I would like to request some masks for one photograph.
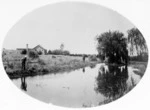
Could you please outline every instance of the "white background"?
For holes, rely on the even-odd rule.
[[[2,63],[0,60],[0,110],[30,110],[34,109],[39,110],[66,110],[66,109],[70,110],[72,108],[64,108],[41,102],[25,94],[14,85],[8,78],[3,68]],[[84,1],[99,4],[114,10],[118,12],[124,16],[137,26],[144,36],[147,42],[148,47],[150,48],[150,16],[150,4],[149,0],[75,0],[78,1]],[[43,6],[47,4],[53,3],[61,1],[65,1],[63,0],[0,0],[0,47],[2,50],[2,46],[4,38],[11,27],[21,18],[29,12],[30,12],[39,7]],[[150,72],[149,65],[144,76],[140,82],[133,90],[123,97],[111,103],[102,106],[91,108],[88,109],[100,110],[98,109],[105,110],[113,110],[111,109],[120,110],[128,110],[132,109],[139,110],[143,109],[144,110],[149,110],[150,108],[150,77],[149,70]],[[74,1],[72,0],[67,0],[70,1]],[[15,40],[11,42],[15,42]],[[0,59],[1,60],[1,56]]]

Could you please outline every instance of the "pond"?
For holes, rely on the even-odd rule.
[[[68,72],[53,74],[49,74],[31,77],[25,77],[11,80],[15,83],[15,85],[31,96],[47,103],[53,103],[51,104],[67,107],[88,107],[95,106],[107,103],[117,99],[125,94],[129,91],[140,81],[141,77],[133,72],[137,69],[135,69],[129,66],[128,67],[124,66],[113,66],[107,65],[103,63],[100,63],[93,67],[88,67]]]

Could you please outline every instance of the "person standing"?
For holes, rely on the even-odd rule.
[[[82,59],[83,57],[83,62],[85,62],[85,60],[86,56],[84,54],[83,56]]]
[[[27,56],[25,56],[22,60],[22,70],[26,70],[26,66]]]

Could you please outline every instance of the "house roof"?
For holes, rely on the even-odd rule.
[[[43,49],[43,50],[47,50],[40,45],[38,45],[33,48],[28,48],[28,50],[32,50],[38,48],[39,47]],[[17,48],[17,50],[26,50],[26,48]]]
[[[17,50],[26,50],[26,48],[17,48]],[[29,48],[27,49],[31,50],[33,49]]]
[[[47,50],[40,45],[37,45],[37,46],[32,49],[35,49],[39,47],[43,49],[43,50]]]

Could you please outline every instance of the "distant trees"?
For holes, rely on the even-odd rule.
[[[63,53],[63,55],[70,55],[70,52],[66,50],[64,50]]]
[[[78,53],[74,54],[76,53],[71,53],[67,50],[63,50],[63,51],[59,49],[54,49],[56,50],[48,50],[48,54],[55,55],[63,55],[76,56],[80,56],[80,57],[84,56],[87,57],[92,55],[90,54],[76,54]],[[96,55],[95,54],[95,56],[96,56]]]
[[[127,64],[128,62],[128,56],[127,43],[127,39],[125,38],[123,33],[116,31],[112,32],[111,31],[103,33],[101,35],[97,36],[96,40],[98,41],[97,49],[99,54],[99,56],[103,56],[108,58],[108,63],[119,63],[117,64],[123,63]]]
[[[59,55],[70,55],[70,52],[66,50],[62,50],[56,49],[54,50],[50,50],[49,49],[48,54]]]
[[[64,50],[64,46],[63,42],[60,46],[60,49],[50,50],[49,49],[48,54],[59,55],[70,55],[70,52],[68,50]]]
[[[50,50],[49,49],[48,54],[52,54],[52,51]]]
[[[69,55],[70,53],[70,52],[66,50],[62,51],[63,50],[56,50],[58,49],[54,50],[53,49],[52,54],[59,55]]]

